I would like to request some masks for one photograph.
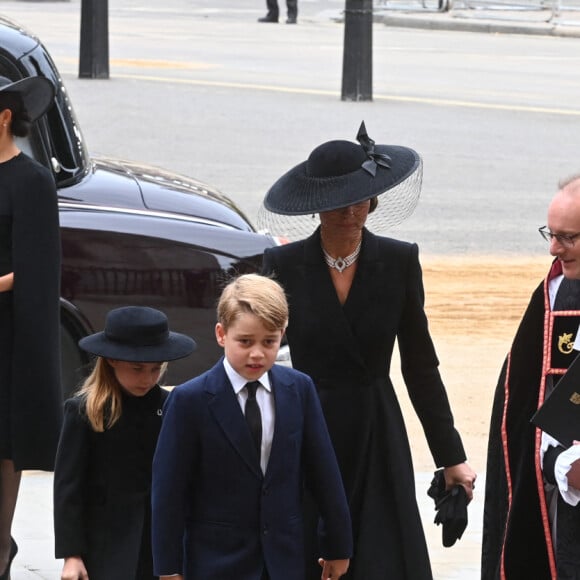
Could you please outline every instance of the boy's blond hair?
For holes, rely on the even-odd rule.
[[[258,317],[266,328],[271,331],[285,330],[288,320],[288,305],[283,288],[277,282],[270,278],[256,274],[245,274],[236,278],[225,287],[218,302],[217,311],[218,321],[226,331],[232,323],[243,313],[250,313]]]

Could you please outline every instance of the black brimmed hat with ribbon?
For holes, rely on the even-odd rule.
[[[317,227],[311,215],[353,205],[380,196],[377,212],[369,215],[371,229],[385,230],[407,218],[415,208],[420,194],[422,178],[422,160],[418,153],[409,147],[376,144],[368,135],[363,121],[357,135],[357,143],[344,140],[329,141],[315,148],[307,159],[290,170],[277,180],[267,192],[258,216],[258,226],[273,234],[296,238],[308,235]],[[380,227],[372,228],[373,222]]]
[[[79,346],[84,350],[95,355],[111,359],[133,362],[165,362],[186,357],[196,349],[196,342],[191,338],[183,334],[169,331],[167,317],[163,312],[149,307],[133,306],[128,306],[111,310],[107,315],[104,330],[86,337],[79,341]]]
[[[31,77],[13,82],[4,76],[0,76],[0,107],[2,94],[13,94],[19,97],[23,107],[28,116],[29,120],[33,122],[43,115],[50,107],[53,102],[55,95],[55,88],[52,82],[43,77]]]

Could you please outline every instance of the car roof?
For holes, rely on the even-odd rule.
[[[39,39],[19,24],[12,20],[0,15],[0,27],[2,27],[2,42],[0,46],[0,50],[11,54],[15,59],[19,59],[40,44]]]

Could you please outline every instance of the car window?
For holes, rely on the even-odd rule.
[[[59,187],[65,186],[76,180],[78,176],[84,172],[86,166],[85,159],[85,150],[80,129],[78,127],[66,90],[58,78],[52,76],[49,80],[54,83],[57,88],[56,96],[54,104],[40,120],[31,127],[28,137],[16,139],[17,146],[28,155],[51,170]],[[0,75],[13,80],[24,78],[22,74],[6,56],[0,54]],[[31,55],[27,55],[23,60],[33,60]],[[54,71],[49,69],[49,74]]]

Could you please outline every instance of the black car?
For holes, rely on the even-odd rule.
[[[76,344],[79,338],[103,328],[106,311],[124,305],[146,305],[161,309],[168,315],[172,329],[193,336],[199,347],[191,357],[171,364],[166,381],[174,385],[208,369],[222,355],[214,336],[216,301],[224,282],[233,275],[260,270],[263,249],[277,242],[269,236],[258,234],[237,207],[222,194],[196,180],[132,162],[90,157],[65,87],[52,59],[38,39],[10,20],[0,17],[0,74],[14,81],[31,76],[45,76],[58,88],[55,104],[39,122],[28,137],[18,143],[21,149],[52,170],[58,189],[63,258],[61,312],[64,395],[68,395],[78,383],[89,361]]]

